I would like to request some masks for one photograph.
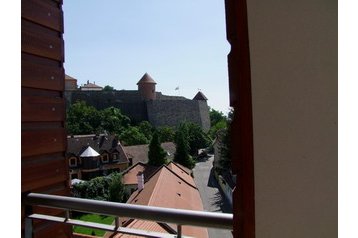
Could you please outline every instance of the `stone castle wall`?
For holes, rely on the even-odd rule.
[[[204,131],[208,131],[210,128],[209,110],[207,105],[205,101],[191,100],[188,99],[184,100],[161,100],[147,101],[147,106],[148,118],[151,123],[157,126],[170,126],[174,127],[185,121],[190,122],[196,123],[202,127]]]
[[[103,91],[74,91],[65,93],[66,99],[66,103],[67,107],[68,107],[77,101],[83,101],[99,110],[107,108],[112,106],[120,109],[122,113],[130,117],[132,121],[136,123],[140,122],[144,120],[148,120],[146,106],[145,102],[141,98],[137,91],[111,91],[107,92]]]
[[[187,99],[183,97],[167,96],[157,92],[157,100],[150,100],[144,101],[138,92],[139,91],[121,90],[119,91],[111,91],[107,92],[103,91],[73,91],[65,93],[67,107],[76,102],[81,100],[98,109],[102,109],[113,106],[121,109],[122,113],[130,117],[133,122],[137,123],[146,120],[155,126],[169,126],[174,127],[185,121],[196,123],[202,127],[204,131],[208,131],[210,127],[209,109],[207,105],[206,101]]]

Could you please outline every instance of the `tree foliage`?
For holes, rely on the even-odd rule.
[[[111,180],[109,184],[108,194],[109,200],[109,201],[116,202],[124,202],[128,199],[129,195],[128,191],[126,190],[125,186],[122,182],[122,178],[120,174],[118,173],[112,173],[111,176]]]
[[[84,181],[73,185],[72,191],[74,196],[77,197],[90,199],[107,201],[120,202],[126,202],[129,196],[129,192],[122,183],[121,179],[121,175],[117,173],[113,173],[108,176],[102,177],[97,177],[88,181]]]
[[[67,129],[70,134],[89,134],[99,132],[101,129],[101,122],[102,118],[100,112],[95,108],[91,106],[86,105],[86,103],[82,101],[79,101],[70,106],[67,115]]]
[[[138,126],[138,130],[146,137],[149,142],[152,138],[154,128],[153,127],[148,121],[143,121],[141,122],[140,122]]]
[[[103,88],[103,91],[114,91],[115,90],[114,87],[107,85]]]
[[[149,142],[149,141],[145,136],[143,133],[141,133],[137,127],[129,127],[120,134],[119,137],[120,141],[125,145],[133,145],[148,144]]]
[[[219,130],[227,128],[227,125],[228,117],[227,117],[220,111],[218,111],[212,108],[210,108],[209,114],[211,123],[211,127],[208,133],[208,134],[213,140],[216,136],[216,134]]]
[[[149,159],[148,164],[156,166],[160,166],[164,164],[166,164],[166,155],[167,155],[163,148],[161,146],[157,132],[154,132],[151,141],[149,145],[148,158]]]
[[[121,113],[120,109],[114,107],[110,107],[100,111],[102,119],[101,122],[101,127],[108,132],[118,134],[130,126],[130,119],[126,116]]]
[[[174,157],[174,161],[190,169],[194,167],[195,163],[189,153],[190,148],[188,140],[188,134],[186,126],[182,124],[183,125],[180,125],[175,135],[176,153],[175,151]]]
[[[168,126],[163,126],[165,127],[159,127],[157,130],[157,131],[159,138],[160,142],[174,142],[175,132],[173,128]]]
[[[188,141],[190,149],[189,150],[190,155],[195,156],[198,154],[198,150],[209,146],[211,142],[210,138],[207,135],[202,129],[199,125],[192,123],[187,123],[184,125],[188,128],[186,128],[188,137]]]
[[[227,117],[220,111],[218,111],[212,108],[210,108],[209,114],[211,125],[214,125],[221,121],[226,121],[227,119]]]

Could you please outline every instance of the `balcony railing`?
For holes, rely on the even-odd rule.
[[[111,232],[127,234],[146,237],[182,237],[182,226],[188,225],[192,226],[216,228],[233,230],[233,215],[229,214],[189,210],[157,207],[102,201],[43,194],[31,193],[27,195],[24,201],[26,205],[33,205],[54,208],[62,209],[66,211],[66,217],[60,217],[41,214],[31,214],[26,217],[25,224],[25,238],[32,238],[32,219],[37,219],[63,223],[66,224],[94,228]],[[171,234],[154,232],[123,227],[121,227],[119,221],[120,217],[137,219],[175,224],[177,225],[177,234]],[[78,211],[88,213],[93,213],[105,215],[115,216],[115,225],[109,225],[82,221],[69,218],[70,211]]]

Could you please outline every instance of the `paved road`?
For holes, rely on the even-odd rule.
[[[232,209],[228,202],[218,188],[219,187],[211,171],[212,168],[213,156],[198,162],[193,170],[195,182],[199,190],[202,200],[205,211],[216,212],[232,213]],[[210,238],[227,238],[232,237],[231,231],[222,229],[217,229],[209,228],[208,230]]]

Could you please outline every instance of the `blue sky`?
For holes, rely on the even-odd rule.
[[[67,74],[78,79],[78,85],[83,84],[88,80],[101,86],[110,85],[119,90],[124,89],[132,90],[137,88],[137,82],[147,71],[157,83],[157,90],[167,95],[179,95],[192,99],[199,89],[208,97],[208,105],[223,112],[228,112],[229,102],[227,64],[227,55],[229,51],[229,45],[226,40],[224,1],[220,0],[182,0],[178,1],[162,0],[133,0],[129,1],[117,0],[96,1],[92,0],[66,0],[63,5],[65,26],[65,69]],[[179,85],[179,91],[173,90]]]

